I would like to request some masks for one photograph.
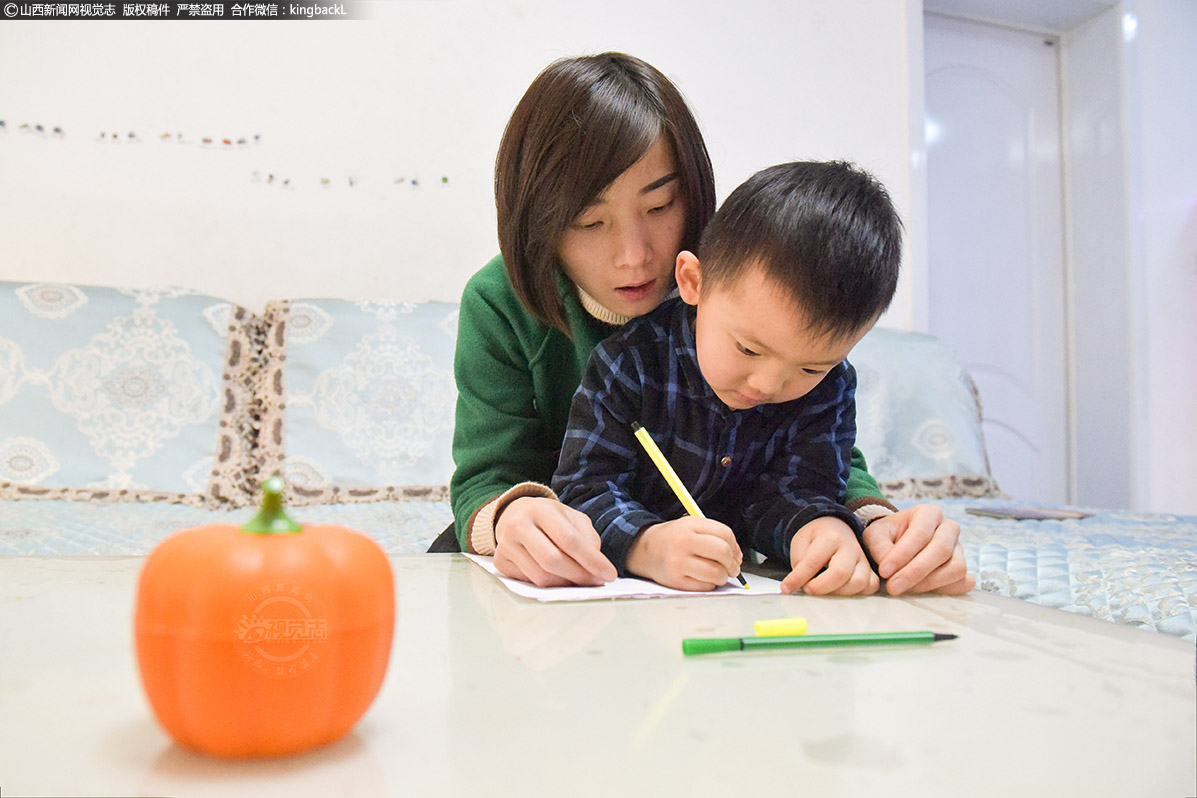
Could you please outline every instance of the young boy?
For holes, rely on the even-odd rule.
[[[901,223],[884,188],[867,173],[845,163],[798,162],[771,167],[755,174],[729,196],[702,235],[698,255],[680,252],[675,271],[680,297],[635,320],[595,348],[574,401],[553,487],[562,501],[589,515],[601,539],[602,550],[622,575],[636,575],[684,590],[710,590],[739,573],[743,545],[792,564],[782,592],[872,594],[880,585],[859,543],[862,524],[839,500],[845,489],[855,437],[855,372],[845,358],[892,301],[900,264]],[[640,423],[651,435],[707,517],[690,517],[633,435],[633,423]]]

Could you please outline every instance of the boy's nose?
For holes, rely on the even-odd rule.
[[[762,369],[753,372],[749,377],[747,382],[752,391],[756,393],[761,399],[766,401],[779,394],[785,382],[784,376],[779,371]]]

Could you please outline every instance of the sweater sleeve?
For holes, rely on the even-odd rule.
[[[850,509],[866,524],[870,521],[896,511],[896,507],[885,498],[876,480],[870,473],[863,453],[854,446],[851,451],[851,465],[844,497],[844,503]]]
[[[457,536],[463,551],[476,551],[470,541],[474,519],[484,507],[516,486],[530,482],[548,484],[556,450],[545,450],[527,351],[528,335],[515,329],[522,319],[503,303],[505,298],[488,291],[481,272],[467,284],[460,307],[454,369],[458,391],[453,442],[455,468],[450,487]]]
[[[573,401],[560,459],[552,484],[561,501],[588,515],[601,539],[601,550],[622,576],[629,576],[626,566],[627,554],[640,531],[663,520],[632,498],[638,447],[631,424],[638,419],[640,393],[633,368],[623,374],[623,359],[633,357],[632,350],[613,348],[600,344],[594,351]]]
[[[740,520],[741,528],[748,532],[751,547],[765,555],[788,561],[792,536],[803,526],[820,517],[836,517],[848,524],[858,536],[863,529],[863,522],[839,501],[848,480],[855,436],[855,376],[850,366],[831,374],[806,398],[812,410],[790,426],[780,447],[764,468],[746,488]]]

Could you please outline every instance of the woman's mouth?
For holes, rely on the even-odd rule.
[[[651,295],[655,284],[657,280],[650,280],[640,284],[617,287],[615,290],[616,294],[622,299],[629,302],[639,302]]]

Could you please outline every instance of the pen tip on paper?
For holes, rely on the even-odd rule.
[[[934,640],[937,641],[957,639],[958,635],[954,634],[942,633],[934,633]]]

